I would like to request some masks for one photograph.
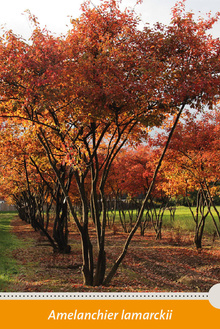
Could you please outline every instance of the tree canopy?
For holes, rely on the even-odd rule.
[[[134,11],[129,9],[121,10],[119,1],[108,0],[95,7],[88,1],[82,5],[82,13],[80,17],[72,21],[72,27],[65,36],[57,37],[45,29],[41,29],[35,17],[29,16],[35,26],[31,39],[27,42],[10,31],[6,31],[0,42],[0,113],[3,131],[7,129],[5,122],[10,121],[20,127],[19,138],[24,133],[30,136],[28,158],[34,151],[36,138],[40,143],[48,166],[52,169],[81,236],[82,242],[83,270],[84,283],[90,285],[108,284],[124,257],[131,239],[140,222],[142,211],[126,243],[124,249],[106,277],[105,229],[106,225],[106,198],[105,191],[106,183],[112,164],[120,151],[126,143],[138,143],[146,138],[150,128],[161,125],[165,119],[171,115],[177,115],[176,124],[186,105],[200,109],[207,105],[211,108],[219,100],[220,76],[220,40],[211,37],[207,32],[218,19],[219,14],[195,21],[192,13],[185,12],[184,1],[176,3],[172,11],[172,21],[168,27],[158,23],[152,28],[146,25],[141,31],[138,27],[139,20]],[[89,220],[91,216],[96,229],[98,257],[95,265],[94,252],[90,235]],[[73,181],[79,192],[81,212],[77,211],[74,204],[74,198],[67,183]],[[152,178],[153,183],[163,158],[164,153]],[[69,166],[64,180],[61,168]]]

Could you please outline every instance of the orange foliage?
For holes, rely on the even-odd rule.
[[[207,32],[218,19],[219,14],[195,21],[192,14],[185,12],[184,1],[177,3],[173,10],[173,17],[169,27],[158,24],[152,29],[146,26],[142,31],[138,29],[139,21],[134,11],[120,10],[119,5],[120,1],[108,0],[102,2],[96,9],[87,1],[82,6],[82,13],[78,19],[72,21],[72,29],[64,36],[58,37],[51,34],[45,29],[41,30],[35,16],[29,16],[35,27],[30,42],[26,42],[8,30],[0,40],[0,116],[16,125],[29,136],[29,146],[34,148],[37,138],[44,150],[45,160],[56,176],[82,238],[84,263],[83,271],[86,284],[103,284],[105,272],[105,256],[104,243],[106,221],[105,206],[105,188],[108,175],[117,155],[127,142],[137,144],[145,138],[149,129],[155,126],[160,126],[166,118],[188,105],[201,109],[205,104],[210,107],[218,101],[220,92],[220,40],[212,38]],[[82,218],[78,216],[69,197],[69,193],[63,183],[59,169],[61,165],[69,167],[69,178],[73,173],[82,207]],[[93,254],[90,247],[88,220],[89,203],[96,228],[99,254],[95,277],[93,275]],[[99,207],[99,199],[102,203],[102,216]]]

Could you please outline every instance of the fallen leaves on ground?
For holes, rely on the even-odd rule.
[[[175,237],[171,239],[171,235],[169,231],[164,231],[162,240],[156,240],[153,231],[148,231],[145,236],[140,236],[137,232],[130,246],[124,261],[112,281],[111,286],[105,287],[86,287],[82,285],[82,279],[81,270],[82,262],[80,242],[80,237],[73,227],[70,233],[69,242],[72,247],[71,253],[66,255],[54,253],[46,238],[38,232],[33,231],[30,225],[24,223],[19,219],[15,219],[12,223],[13,227],[13,231],[19,238],[25,240],[26,247],[14,250],[13,256],[21,266],[20,272],[7,289],[8,291],[39,292],[81,292],[85,291],[102,292],[116,291],[121,292],[152,292],[156,291],[167,292],[207,292],[212,286],[220,281],[220,241],[212,242],[211,237],[206,237],[203,242],[204,247],[199,253],[195,248],[193,244],[193,238],[185,233],[175,241]],[[115,236],[109,228],[106,237],[107,267],[110,267],[119,254],[127,235],[119,230]],[[92,241],[95,242],[95,234]]]

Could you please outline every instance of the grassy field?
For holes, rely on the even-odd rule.
[[[13,218],[14,218],[15,214],[14,212],[8,213],[0,212],[0,290],[2,290],[5,286],[7,284],[11,281],[13,277],[17,275],[20,266],[19,266],[17,262],[12,256],[12,251],[17,248],[22,247],[23,243],[23,242],[10,232],[11,228],[10,223]]]
[[[176,208],[174,221],[171,221],[170,216],[170,214],[169,210],[165,210],[163,217],[163,228],[171,229],[189,232],[193,232],[195,228],[195,223],[192,217],[192,215],[188,207],[183,206],[179,206]],[[210,215],[206,218],[205,229],[205,233],[211,235],[215,232],[215,228],[212,219]],[[117,210],[116,214],[115,223],[120,226],[119,214]],[[219,226],[220,228],[220,224],[216,214],[213,213],[215,219]],[[129,216],[127,211],[126,216],[127,222],[129,222]],[[196,207],[192,207],[192,209],[195,215],[196,209]],[[217,208],[220,214],[220,206],[217,207]],[[135,221],[135,217],[134,215],[134,219]]]
[[[170,215],[168,210],[166,210],[164,214],[164,218],[163,222],[165,227],[172,227],[175,229],[180,229],[184,231],[188,231],[193,232],[195,227],[195,224],[193,220],[192,215],[188,207],[180,206],[176,208],[175,217],[174,223],[170,221]],[[205,225],[205,233],[209,234],[213,234],[215,230],[214,225],[212,219],[210,215],[208,215]],[[213,212],[216,222],[218,222],[217,215]],[[196,207],[193,207],[192,209],[195,215],[196,209]],[[220,213],[220,206],[216,207]]]

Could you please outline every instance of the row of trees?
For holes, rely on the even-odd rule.
[[[220,173],[219,160],[220,156],[219,141],[219,133],[220,115],[218,109],[215,112],[203,114],[203,116],[199,118],[192,114],[188,114],[184,123],[180,123],[173,137],[167,157],[163,167],[166,173],[166,178],[171,179],[171,183],[169,182],[164,186],[167,192],[177,196],[179,194],[183,195],[194,219],[195,225],[195,243],[197,248],[201,248],[202,238],[205,225],[205,221],[208,215],[210,215],[218,237],[220,237],[220,228],[219,230],[220,217],[219,212],[216,206],[216,202],[219,198],[219,183]],[[190,200],[190,196],[194,191],[194,201]],[[196,213],[192,211],[192,205],[196,206]],[[157,140],[159,146],[161,141]],[[217,223],[215,219],[217,217]]]
[[[127,9],[121,12],[118,0],[103,1],[96,9],[88,1],[82,5],[82,15],[77,19],[72,21],[72,29],[64,36],[58,37],[40,28],[36,18],[30,14],[30,19],[34,26],[32,38],[27,42],[7,30],[0,41],[0,103],[2,159],[1,168],[1,189],[6,197],[12,197],[18,208],[21,218],[30,221],[34,227],[43,230],[55,248],[67,252],[71,249],[68,245],[68,211],[76,225],[81,238],[83,265],[82,271],[84,284],[91,285],[109,284],[125,256],[130,242],[140,224],[146,206],[151,197],[157,176],[176,126],[183,111],[187,105],[200,110],[205,106],[211,108],[219,99],[220,75],[220,40],[212,38],[207,32],[218,19],[219,14],[195,21],[192,13],[185,12],[184,1],[180,2],[173,8],[171,25],[167,26],[158,23],[151,29],[148,25],[139,31],[138,25],[139,21],[134,11]],[[111,174],[116,168],[114,164],[123,148],[136,145],[147,139],[148,131],[153,127],[160,125],[170,117],[175,118],[158,161],[143,191],[145,195],[137,217],[121,252],[106,275],[106,257],[105,236],[107,221],[107,204],[108,190],[112,190]],[[53,236],[48,235],[49,216],[52,203],[57,208],[53,226]],[[96,230],[96,246],[91,241],[89,220],[90,216]],[[129,173],[124,167],[123,177]]]
[[[149,201],[146,205],[146,214],[143,220],[140,224],[142,234],[143,234],[147,220],[151,222],[155,230],[157,238],[161,237],[162,220],[165,209],[169,209],[171,218],[173,219],[176,203],[188,206],[195,222],[195,243],[197,248],[201,248],[202,238],[205,224],[205,220],[209,214],[212,219],[216,233],[220,238],[220,218],[216,203],[219,203],[220,181],[220,169],[219,165],[220,153],[219,145],[220,141],[219,129],[220,125],[220,114],[217,107],[216,110],[199,116],[195,113],[187,112],[182,121],[178,123],[171,142],[168,149],[159,173],[156,179],[156,183],[150,195]],[[138,201],[144,195],[149,188],[154,173],[154,169],[158,162],[168,135],[170,129],[168,121],[166,129],[161,133],[155,134],[154,138],[150,139],[148,144],[143,144],[132,150],[128,149],[121,152],[111,169],[108,182],[109,192],[115,200],[120,199],[122,195],[129,195],[132,201],[136,200],[138,210]],[[129,211],[127,216],[131,218]],[[194,212],[192,207],[197,208]]]

